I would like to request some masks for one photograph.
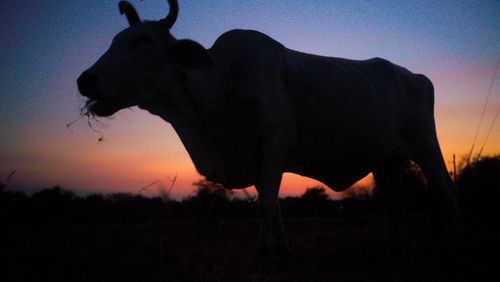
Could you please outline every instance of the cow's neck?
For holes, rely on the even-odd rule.
[[[219,105],[213,105],[215,101],[221,101],[211,95],[221,95],[216,91],[217,83],[218,71],[212,70],[205,70],[194,72],[186,72],[183,76],[179,77],[171,93],[164,93],[168,97],[163,104],[160,105],[160,110],[154,112],[150,110],[149,111],[159,116],[171,124],[179,136],[195,165],[199,173],[216,182],[223,182],[225,179],[225,169],[222,164],[222,160],[215,144],[212,132],[210,130],[212,121],[207,116]],[[220,90],[225,89],[221,86]]]

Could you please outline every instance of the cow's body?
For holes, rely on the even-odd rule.
[[[317,56],[290,50],[264,34],[254,31],[234,30],[221,35],[209,50],[193,41],[176,39],[169,32],[177,17],[178,7],[176,0],[168,0],[172,9],[166,18],[156,22],[141,22],[133,6],[125,1],[120,1],[120,11],[126,14],[131,26],[116,35],[110,48],[96,63],[78,78],[78,86],[81,94],[89,98],[84,109],[87,114],[108,116],[123,108],[137,105],[171,123],[181,139],[199,172],[210,180],[221,183],[228,188],[239,188],[255,185],[259,195],[259,205],[262,218],[261,241],[265,250],[271,250],[271,226],[277,224],[279,242],[285,242],[278,200],[279,188],[283,172],[292,172],[317,179],[338,191],[345,189],[368,173],[373,172],[377,186],[395,187],[394,180],[404,160],[411,159],[419,164],[427,178],[435,223],[439,233],[449,228],[456,217],[456,203],[436,135],[433,113],[433,87],[428,79],[382,59],[359,61]]]
[[[183,82],[184,96],[193,103],[190,115],[195,119],[189,124],[189,118],[180,113],[176,123],[170,114],[166,119],[172,123],[200,173],[209,179],[231,188],[247,187],[258,183],[262,140],[267,132],[283,131],[282,147],[287,148],[287,158],[284,170],[317,179],[338,191],[343,190],[372,171],[378,162],[382,161],[390,155],[412,154],[408,141],[423,135],[433,138],[434,129],[432,85],[428,79],[382,59],[359,61],[318,56],[297,52],[289,49],[265,35],[255,31],[235,30],[222,35],[209,50],[217,64],[214,69],[191,72]]]

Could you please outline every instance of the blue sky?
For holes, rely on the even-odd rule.
[[[180,163],[188,167],[189,160],[174,131],[165,123],[138,110],[117,114],[115,119],[106,121],[110,127],[104,130],[107,144],[96,144],[96,137],[83,121],[68,130],[64,124],[78,117],[78,108],[82,101],[78,96],[75,81],[79,74],[93,63],[108,47],[113,36],[128,25],[126,19],[118,13],[118,1],[69,0],[25,1],[2,0],[0,4],[0,180],[13,169],[19,170],[11,185],[27,190],[57,184],[76,189],[102,190],[112,186],[113,191],[123,189],[128,191],[139,184],[162,177],[143,167],[138,168],[133,164],[150,162],[168,167]],[[172,31],[177,38],[192,38],[208,48],[224,32],[234,28],[254,29],[264,32],[292,49],[321,55],[361,59],[384,57],[413,71],[427,75],[434,82],[436,90],[436,120],[445,157],[449,160],[452,153],[465,154],[469,149],[500,51],[500,1],[333,1],[220,1],[180,1],[180,15]],[[144,174],[142,178],[125,180],[112,169],[113,162],[101,167],[95,163],[115,151],[128,153],[138,158],[118,159],[133,171],[124,174]],[[168,8],[166,1],[132,1],[143,19],[157,20],[165,16]],[[495,82],[480,138],[484,137],[486,128],[500,105],[499,92],[500,78]],[[497,124],[488,144],[488,153],[500,153],[500,138]],[[94,172],[85,177],[85,166],[100,167],[99,172]],[[161,151],[172,163],[158,161],[156,152]],[[149,150],[142,149],[147,142]],[[185,180],[188,187],[191,180]]]

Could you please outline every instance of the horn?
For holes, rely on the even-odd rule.
[[[169,6],[170,8],[169,13],[165,19],[160,20],[161,24],[167,29],[173,28],[172,27],[176,21],[178,15],[179,9],[177,0],[168,0]]]
[[[132,4],[131,4],[127,1],[120,1],[119,4],[119,10],[121,15],[125,14],[129,23],[130,27],[141,22],[140,18],[138,14]]]

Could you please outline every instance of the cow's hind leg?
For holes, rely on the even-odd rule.
[[[433,142],[423,142],[413,147],[415,160],[422,170],[427,180],[428,186],[430,215],[434,234],[438,244],[442,243],[446,239],[456,239],[459,225],[459,215],[455,187],[448,173],[436,138]]]
[[[401,174],[401,169],[407,158],[403,156],[394,156],[386,157],[374,170],[373,173],[376,185],[375,192],[377,196],[383,203],[385,216],[384,217],[385,222],[384,233],[385,237],[393,239],[402,232],[405,226],[406,205],[407,203],[405,195],[406,190],[402,187]]]

